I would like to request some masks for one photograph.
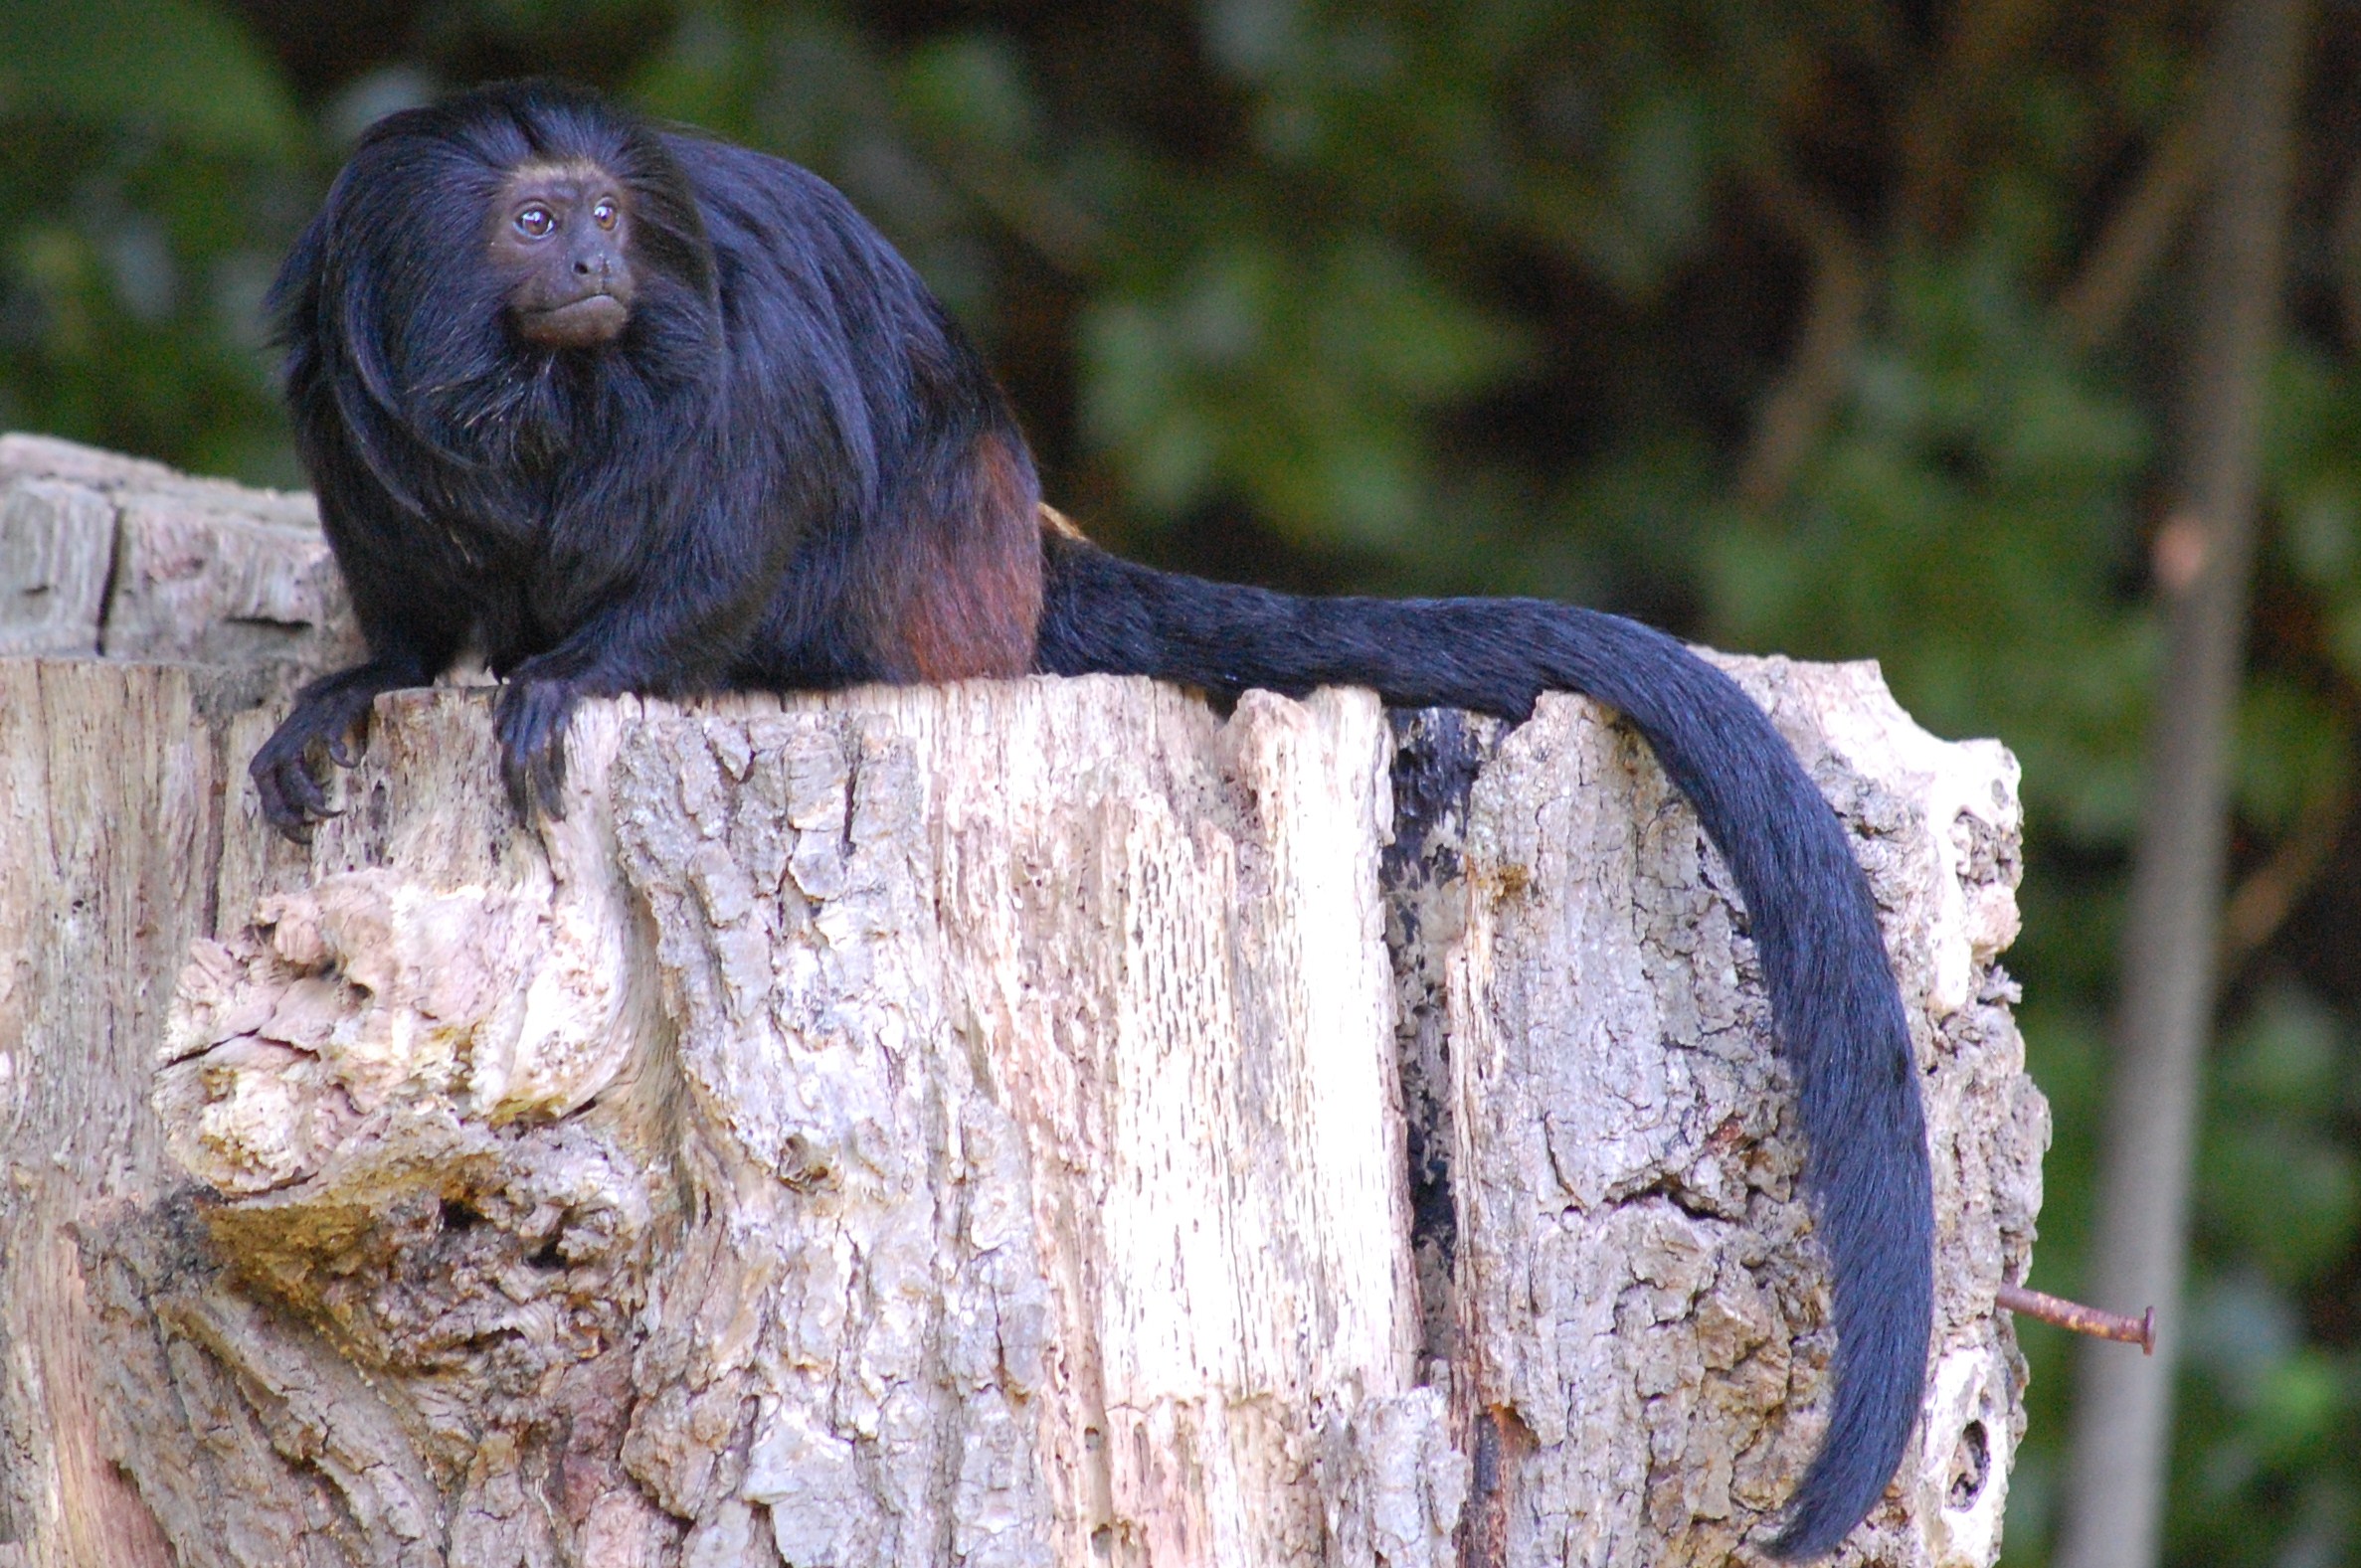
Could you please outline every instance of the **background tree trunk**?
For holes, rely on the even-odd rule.
[[[2296,108],[2309,11],[2303,0],[2244,0],[2222,6],[2215,45],[2209,138],[2214,162],[2195,274],[2194,343],[2187,370],[2181,503],[2156,540],[2155,567],[2165,610],[2168,654],[2156,701],[2147,801],[2127,910],[2119,1007],[2088,1292],[2097,1304],[2135,1311],[2153,1303],[2161,1324],[2158,1354],[2140,1358],[2084,1351],[2078,1369],[2070,1470],[2059,1555],[2064,1568],[2143,1568],[2157,1558],[2170,1432],[2198,1086],[2213,1013],[2225,867],[2231,744],[2241,680],[2261,460],[2261,413],[2280,302]]]
[[[1818,1437],[1829,1340],[1788,1100],[1746,936],[1720,864],[1638,741],[1588,702],[1557,697],[1515,731],[1452,714],[1387,715],[1364,693],[1246,697],[1227,720],[1169,687],[1103,678],[587,707],[576,722],[566,818],[520,829],[499,794],[483,693],[423,690],[381,702],[367,758],[307,852],[266,834],[241,774],[289,677],[336,646],[336,607],[317,598],[278,618],[280,664],[231,674],[92,658],[0,660],[0,937],[17,959],[1,999],[5,1564],[1718,1563],[1782,1501]],[[1852,1560],[1990,1564],[2021,1417],[2021,1362],[1992,1291],[2027,1268],[2048,1119],[2007,1012],[2018,830],[2014,764],[1992,743],[1937,743],[1895,708],[1871,667],[1732,660],[1848,819],[1880,900],[1925,1075],[1939,1226],[1937,1355],[1919,1442]],[[0,560],[40,531],[114,530],[85,651],[105,648],[142,477],[28,479],[24,446],[0,504]],[[215,573],[223,602],[305,572],[291,547],[268,571]]]

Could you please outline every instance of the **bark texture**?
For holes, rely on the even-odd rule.
[[[246,668],[283,663],[315,672],[358,661],[361,645],[310,499],[182,475],[158,464],[40,436],[0,435],[0,655],[44,654],[205,662]]]
[[[268,837],[241,775],[284,682],[144,663],[1,660],[0,929],[21,958],[0,998],[5,1093],[6,1532],[0,1564],[1364,1564],[1720,1562],[1783,1500],[1816,1440],[1826,1373],[1825,1291],[1795,1179],[1801,1155],[1740,911],[1716,858],[1640,744],[1588,702],[1555,698],[1516,730],[1451,714],[1387,715],[1364,693],[1247,697],[1226,720],[1177,690],[1110,678],[589,706],[577,720],[566,817],[520,827],[497,788],[486,693],[443,688],[384,699],[366,759],[307,852]],[[1992,1290],[2027,1267],[2048,1122],[2005,1008],[2018,833],[2013,765],[1996,745],[1936,743],[1896,710],[1872,669],[1733,660],[1854,826],[1915,1021],[1937,1177],[1939,1344],[1921,1440],[1852,1561],[1990,1564],[2021,1415],[2022,1365]]]

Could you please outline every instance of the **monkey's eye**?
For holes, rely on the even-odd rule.
[[[546,238],[556,227],[556,219],[547,207],[534,203],[522,209],[516,214],[513,223],[518,232],[530,239]]]
[[[612,230],[616,225],[619,215],[618,204],[611,198],[602,198],[593,206],[591,215],[595,223],[603,230]]]

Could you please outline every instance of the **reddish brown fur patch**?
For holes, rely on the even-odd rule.
[[[1037,495],[1028,464],[1004,441],[990,436],[980,441],[975,454],[974,508],[968,515],[943,519],[924,533],[906,588],[897,626],[912,678],[925,681],[1024,674],[1032,668],[1042,593]]]

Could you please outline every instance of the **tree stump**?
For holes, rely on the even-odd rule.
[[[1177,689],[1106,677],[588,705],[575,721],[564,818],[520,825],[498,788],[487,692],[453,686],[383,698],[366,757],[307,850],[264,829],[242,771],[297,675],[343,658],[350,632],[293,501],[176,503],[164,472],[18,437],[0,445],[0,553],[49,656],[0,659],[0,1009],[1,1564],[637,1565],[1706,1563],[1760,1535],[1818,1440],[1830,1339],[1792,1111],[1744,923],[1720,862],[1640,742],[1593,703],[1553,697],[1520,728],[1449,713],[1387,714],[1364,692],[1246,696],[1226,718]],[[2018,836],[2014,765],[1996,744],[1935,742],[1897,710],[1872,668],[1729,659],[1855,830],[1911,1015],[1927,1100],[1939,1238],[1935,1366],[1917,1446],[1843,1561],[1989,1565],[2021,1416],[2022,1365],[1992,1292],[2027,1268],[2048,1119],[2007,1011]],[[178,598],[155,591],[133,536],[182,539]]]

